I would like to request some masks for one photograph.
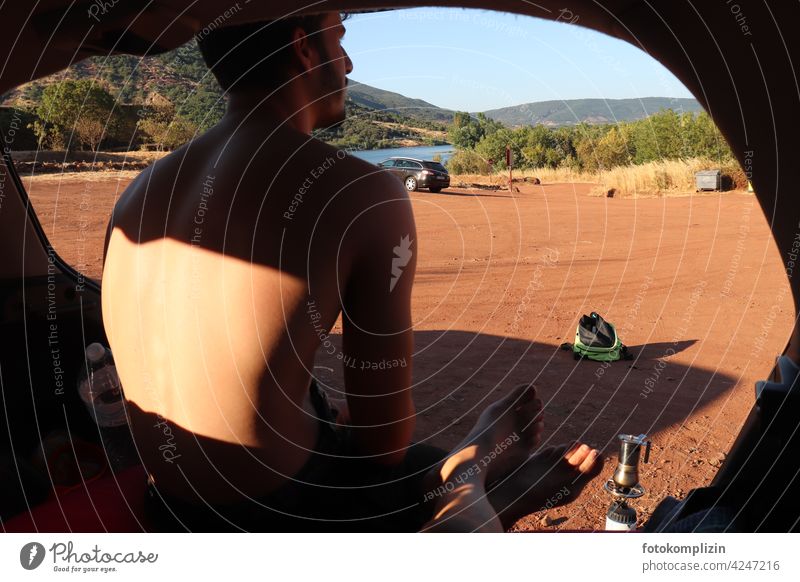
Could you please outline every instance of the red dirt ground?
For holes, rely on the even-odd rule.
[[[691,489],[710,482],[752,405],[754,381],[767,376],[775,356],[782,351],[792,324],[791,298],[779,255],[754,195],[731,193],[674,198],[612,199],[587,196],[592,184],[522,185],[519,193],[459,190],[411,195],[418,224],[418,266],[413,305],[416,336],[414,363],[415,394],[418,410],[417,438],[448,449],[463,437],[481,409],[516,384],[534,380],[545,402],[546,445],[579,438],[604,450],[605,469],[574,503],[560,509],[534,513],[517,523],[516,529],[602,529],[610,498],[601,489],[616,463],[617,433],[651,434],[653,445],[650,464],[643,466],[641,478],[649,493],[635,504],[643,520],[663,495],[683,496]],[[130,179],[83,175],[60,182],[56,177],[35,178],[30,195],[56,250],[91,276],[99,278],[105,225],[114,201]],[[613,322],[637,359],[605,365],[587,361],[578,363],[558,345],[572,340],[580,314],[597,311]],[[319,355],[317,375],[331,386],[342,388],[341,372],[334,356]],[[332,330],[337,343],[340,326]]]

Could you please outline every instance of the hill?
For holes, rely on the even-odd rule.
[[[47,86],[62,80],[95,79],[116,99],[118,114],[123,117],[122,124],[132,130],[136,123],[135,113],[156,102],[172,104],[175,115],[203,132],[219,120],[224,113],[225,99],[221,90],[205,65],[195,43],[191,42],[165,54],[142,59],[125,55],[92,58],[78,63],[66,71],[22,86],[0,97],[0,110],[11,105],[30,112],[35,108]],[[428,145],[446,143],[446,125],[452,118],[452,113],[425,102],[353,81],[348,88],[347,108],[350,119],[343,125],[318,134],[320,138],[339,147],[362,149],[399,146]],[[105,146],[134,145],[129,132],[107,142]],[[0,111],[0,120],[8,116]],[[27,141],[36,144],[32,135]]]
[[[195,43],[191,42],[165,54],[141,59],[137,57],[122,55],[105,58],[97,57],[80,62],[66,71],[28,84],[0,97],[0,107],[14,105],[31,115],[47,85],[65,79],[95,79],[116,99],[122,127],[129,128],[104,145],[114,147],[145,145],[138,135],[132,143],[130,135],[137,125],[137,113],[150,111],[154,103],[168,104],[176,117],[184,123],[184,133],[191,135],[195,129],[202,132],[218,121],[224,112],[225,99],[219,87],[205,65]],[[352,81],[347,88],[349,121],[337,127],[319,133],[319,137],[340,147],[367,149],[378,147],[438,144],[447,141],[447,127],[452,123],[455,112],[415,98]],[[538,124],[551,127],[571,126],[581,122],[598,125],[642,119],[663,109],[694,112],[702,110],[695,99],[643,98],[616,100],[588,99],[537,102],[487,111],[486,116],[509,127]],[[0,121],[8,116],[0,110]]]
[[[645,118],[664,109],[671,109],[677,112],[699,112],[703,109],[695,99],[656,97],[649,97],[640,99],[584,99],[534,102],[515,106],[491,110],[484,112],[486,116],[511,127],[539,124],[552,127],[575,125],[582,122],[594,125],[615,123],[621,121],[633,121]]]
[[[450,110],[441,108],[419,99],[410,98],[400,94],[384,90],[357,82],[351,81],[348,85],[348,97],[354,102],[363,107],[379,110],[387,110],[412,118],[443,123],[448,123],[452,121],[454,112]]]

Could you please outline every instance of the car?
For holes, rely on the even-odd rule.
[[[145,486],[142,466],[130,468],[124,475],[107,475],[63,492],[52,479],[32,476],[26,461],[52,430],[63,430],[99,444],[99,435],[74,389],[84,346],[93,341],[107,343],[102,319],[100,283],[83,275],[78,262],[65,260],[53,248],[23,182],[12,163],[14,132],[25,120],[12,116],[10,125],[0,127],[3,152],[0,164],[0,387],[3,401],[0,417],[0,521],[5,532],[132,532],[144,529],[141,511]],[[763,288],[752,300],[771,301],[791,318],[800,299],[800,276],[792,278],[797,253],[800,165],[793,163],[798,144],[791,129],[800,123],[800,93],[797,89],[797,64],[800,60],[800,46],[792,32],[800,18],[800,4],[793,2],[694,3],[636,0],[608,2],[576,0],[568,8],[555,0],[526,3],[515,0],[457,0],[447,5],[513,12],[590,28],[641,47],[678,77],[710,113],[750,179],[785,263],[788,284],[777,289]],[[133,7],[128,3],[53,0],[35,3],[16,2],[0,4],[0,52],[5,58],[0,76],[0,95],[26,82],[59,71],[90,56],[151,55],[173,50],[207,27],[282,17],[292,2],[251,2],[246,10],[220,12],[220,3],[206,0],[185,3],[157,0]],[[734,509],[742,531],[786,532],[799,530],[800,470],[800,383],[792,383],[794,371],[786,367],[772,371],[776,384],[759,385],[748,420],[739,428],[722,416],[713,421],[729,424],[733,445],[710,485],[687,496],[694,512],[721,505]],[[408,3],[395,0],[328,0],[324,9],[354,11],[404,7]],[[745,368],[757,346],[735,345],[733,338],[723,346]],[[88,205],[113,193],[86,191]],[[675,396],[687,400],[695,396],[677,391],[683,381],[676,383]],[[772,322],[742,321],[741,325],[772,326]],[[71,447],[60,447],[64,458],[75,454]],[[311,3],[297,12],[312,13],[316,7]],[[414,5],[434,6],[442,3],[425,0]],[[565,25],[563,33],[583,36]]]
[[[448,171],[440,162],[404,157],[392,157],[379,163],[378,167],[385,169],[400,179],[408,191],[414,191],[424,187],[435,194],[450,186],[450,179]]]

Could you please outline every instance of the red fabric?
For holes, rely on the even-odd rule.
[[[28,511],[14,517],[4,523],[2,528],[7,532],[137,532],[146,531],[143,515],[146,486],[146,474],[142,466],[135,466],[115,475],[110,475],[71,489],[69,492],[57,494],[50,499]]]

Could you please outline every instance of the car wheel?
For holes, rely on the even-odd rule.
[[[441,192],[442,188],[440,187],[432,187],[428,189],[430,190],[429,191],[433,193],[437,193]]]
[[[417,190],[417,179],[412,176],[408,176],[405,180],[404,184],[407,190],[412,192]]]

